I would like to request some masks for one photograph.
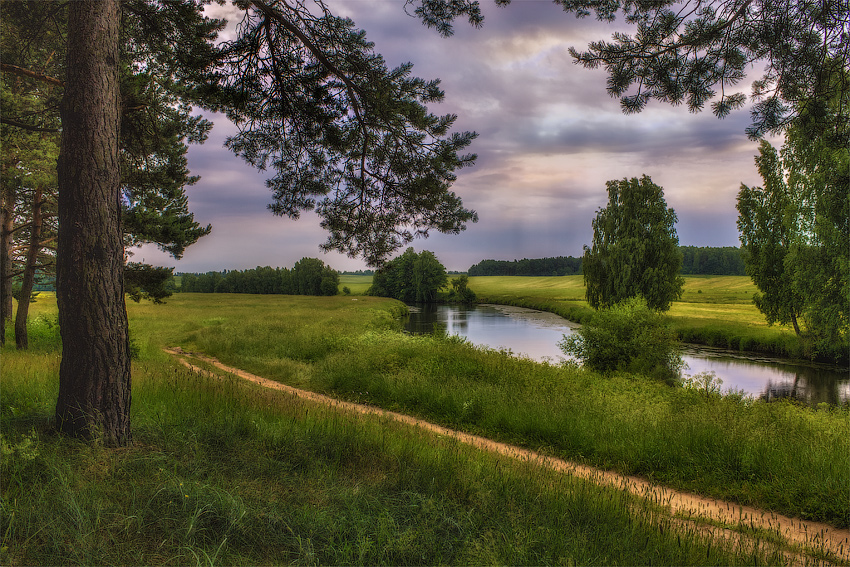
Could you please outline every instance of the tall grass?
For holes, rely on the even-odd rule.
[[[140,352],[133,371],[133,447],[113,450],[55,435],[50,422],[57,393],[58,352],[47,347],[22,354],[8,345],[2,352],[0,419],[0,564],[514,564],[725,564],[785,563],[769,538],[753,549],[709,539],[669,518],[652,505],[619,492],[494,456],[374,417],[345,415],[229,378],[210,378],[186,372],[159,350],[164,344],[202,350],[234,365],[290,383],[404,411],[471,431],[713,495],[847,526],[849,416],[845,409],[819,410],[716,396],[708,389],[675,390],[625,375],[607,379],[575,369],[539,364],[441,336],[411,337],[397,332],[403,305],[375,298],[184,295],[170,299],[166,305],[130,304],[131,330]]]
[[[374,298],[280,298],[266,304],[267,310],[258,312],[252,299],[234,299],[214,309],[198,309],[204,299],[187,297],[168,308],[176,314],[201,313],[205,324],[184,319],[184,347],[203,351],[232,365],[283,382],[421,416],[440,423],[629,474],[640,474],[671,486],[843,527],[850,525],[846,503],[850,498],[850,414],[848,408],[806,408],[787,403],[770,403],[733,396],[722,397],[708,390],[673,388],[624,374],[607,378],[572,367],[560,367],[512,357],[508,353],[473,347],[459,339],[436,336],[412,337],[397,332],[398,303]],[[136,311],[137,326],[162,325]]]
[[[4,565],[177,565],[338,564],[381,565],[581,564],[585,565],[640,564],[723,565],[783,562],[769,543],[746,551],[680,526],[647,503],[617,491],[495,456],[372,417],[345,415],[232,379],[198,376],[163,360],[144,359],[134,366],[134,446],[116,451],[54,435],[48,421],[56,393],[55,367],[33,354],[4,351],[0,488],[0,562]],[[7,404],[10,399],[30,401],[27,406]],[[26,366],[39,367],[33,374],[20,372]]]

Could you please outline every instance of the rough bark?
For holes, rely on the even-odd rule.
[[[14,204],[15,198],[14,189],[10,186],[4,186],[2,190],[2,203],[0,207],[0,345],[5,345],[5,326],[7,320],[11,320],[12,306],[11,273],[11,250],[12,232],[14,217]]]
[[[41,244],[41,240],[43,219],[42,214],[43,204],[43,193],[41,187],[37,187],[34,191],[33,196],[32,221],[30,232],[30,239],[22,281],[22,285],[15,318],[15,336],[16,346],[18,350],[28,349],[28,342],[27,325],[29,305],[35,280],[35,276]]]
[[[130,443],[130,364],[127,317],[124,301],[122,232],[120,224],[118,139],[119,129],[119,36],[120,8],[118,0],[87,0],[69,3],[69,26],[66,87],[61,109],[63,127],[59,165],[59,230],[57,264],[57,296],[60,328],[63,346],[56,416],[58,429],[71,435],[97,439],[108,445],[124,445]]]

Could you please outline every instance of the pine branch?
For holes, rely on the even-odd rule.
[[[31,125],[11,119],[4,117],[0,117],[0,123],[30,131],[39,132],[59,133],[61,130],[57,128],[47,128]]]
[[[8,72],[17,75],[31,78],[54,85],[63,87],[65,86],[65,82],[53,77],[14,65],[4,63],[0,63],[0,71]]]

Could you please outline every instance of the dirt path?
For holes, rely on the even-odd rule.
[[[729,502],[678,491],[652,484],[642,478],[622,475],[543,455],[533,451],[450,429],[405,415],[370,406],[343,401],[312,392],[301,390],[224,365],[217,360],[200,354],[187,352],[177,348],[164,349],[191,370],[204,373],[204,369],[194,365],[186,359],[192,358],[267,388],[278,390],[300,398],[348,411],[377,415],[455,439],[476,447],[540,465],[600,484],[610,485],[668,507],[671,513],[683,521],[696,523],[703,530],[727,537],[734,537],[749,529],[764,530],[780,535],[789,545],[789,557],[792,563],[811,561],[811,552],[828,552],[841,559],[843,563],[850,563],[850,530],[843,530],[823,523],[811,522]]]

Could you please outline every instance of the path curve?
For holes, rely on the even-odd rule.
[[[541,454],[531,450],[451,429],[403,414],[371,406],[344,401],[321,394],[299,389],[228,366],[209,356],[185,351],[179,347],[163,349],[192,371],[203,373],[207,371],[186,360],[192,358],[267,388],[285,392],[293,396],[347,411],[380,416],[436,433],[482,449],[540,465],[600,484],[613,486],[667,507],[678,517],[704,523],[712,523],[730,527],[744,527],[767,530],[780,535],[790,544],[806,550],[831,552],[845,563],[850,563],[850,530],[843,530],[827,524],[793,518],[768,511],[671,489],[653,484],[639,477],[623,475]]]

